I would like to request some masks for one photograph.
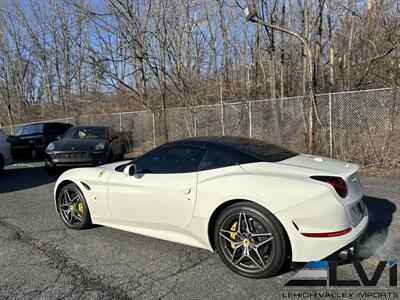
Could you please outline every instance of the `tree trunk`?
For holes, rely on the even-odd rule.
[[[331,5],[331,0],[327,0],[327,11],[328,31],[328,44],[329,48],[328,52],[329,68],[329,91],[333,91],[335,83],[334,80],[334,63],[333,34],[332,16]]]

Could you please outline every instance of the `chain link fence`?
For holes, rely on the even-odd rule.
[[[144,152],[164,142],[195,136],[211,136],[230,135],[256,138],[280,145],[298,152],[306,152],[307,144],[307,100],[303,97],[291,97],[279,99],[248,101],[211,105],[168,109],[163,112],[143,111],[81,116],[45,121],[49,122],[66,122],[76,125],[108,125],[120,132],[127,140],[132,151]],[[393,167],[400,167],[400,98],[398,87],[372,90],[324,94],[316,95],[316,112],[314,120],[314,154],[357,162],[363,165],[374,165]],[[17,128],[25,124],[2,127],[7,134],[13,134]]]

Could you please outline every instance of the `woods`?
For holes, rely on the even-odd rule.
[[[166,1],[142,0],[83,1],[73,0],[13,1],[5,0],[0,3],[0,120],[3,126],[39,120],[99,113],[148,109],[160,115],[160,120],[165,120],[165,109],[226,102],[308,95],[311,88],[314,93],[345,91],[398,86],[400,79],[400,2],[396,0],[312,0],[308,1],[264,0],[245,1],[241,0],[170,0]],[[247,22],[242,9],[249,4],[253,6],[260,20],[273,26],[269,27],[259,22]],[[310,53],[305,53],[302,42],[294,36],[276,28],[284,28],[301,36],[309,47]],[[165,127],[164,137],[168,140],[168,133]],[[274,106],[276,113],[281,109]]]

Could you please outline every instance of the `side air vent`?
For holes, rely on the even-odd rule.
[[[87,184],[83,182],[79,182],[88,190],[91,190],[90,186]]]

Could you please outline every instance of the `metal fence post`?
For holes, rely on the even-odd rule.
[[[221,100],[221,118],[220,122],[221,120],[222,135],[225,136],[225,111],[224,109],[225,105],[223,101]]]
[[[156,137],[155,122],[155,114],[156,113],[152,112],[152,116],[153,132],[153,146],[155,149],[156,145]]]
[[[119,125],[120,129],[120,132],[122,132],[122,115],[123,114],[119,113],[119,119],[120,127]]]
[[[332,126],[332,95],[330,92],[328,96],[329,100],[329,150],[330,156],[332,159],[333,151],[333,143]]]
[[[252,101],[249,101],[249,137],[252,138]]]
[[[197,114],[196,107],[193,107],[194,117],[194,137],[197,137]]]
[[[94,116],[93,114],[91,119],[92,127],[94,124]]]

